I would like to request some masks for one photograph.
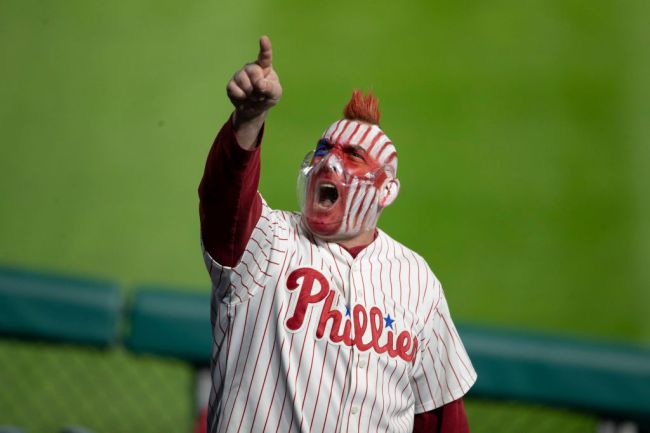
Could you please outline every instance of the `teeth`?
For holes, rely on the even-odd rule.
[[[333,183],[329,182],[324,182],[319,185],[319,189],[318,200],[321,205],[328,207],[332,206],[338,199],[338,191],[336,187]]]
[[[323,183],[322,185],[321,183],[321,188],[328,189],[332,189],[336,190],[336,188],[334,184],[330,183]]]

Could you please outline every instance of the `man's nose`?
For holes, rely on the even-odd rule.
[[[330,170],[337,174],[343,174],[343,167],[342,162],[338,155],[334,152],[330,152],[326,157],[325,166]]]

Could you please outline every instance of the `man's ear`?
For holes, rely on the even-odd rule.
[[[398,179],[394,178],[389,178],[384,183],[381,189],[379,203],[382,208],[384,208],[394,202],[398,195],[400,187],[400,183]]]

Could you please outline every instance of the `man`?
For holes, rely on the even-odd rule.
[[[345,111],[345,118],[329,127],[303,163],[300,173],[302,193],[301,213],[270,210],[258,193],[261,139],[267,111],[280,100],[282,89],[272,65],[271,40],[262,36],[257,62],[245,65],[228,83],[227,93],[235,109],[210,150],[199,192],[204,259],[213,283],[211,316],[213,331],[212,387],[208,415],[208,432],[467,432],[468,428],[462,398],[477,378],[452,322],[440,284],[422,258],[375,227],[379,214],[399,195],[396,148],[379,127],[379,114],[376,97],[355,92]]]

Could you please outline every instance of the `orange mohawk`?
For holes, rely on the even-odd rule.
[[[370,90],[367,95],[364,95],[362,91],[354,89],[350,100],[346,106],[343,113],[345,118],[349,120],[356,120],[365,122],[376,125],[379,125],[380,114],[379,107],[379,102],[377,98]]]

